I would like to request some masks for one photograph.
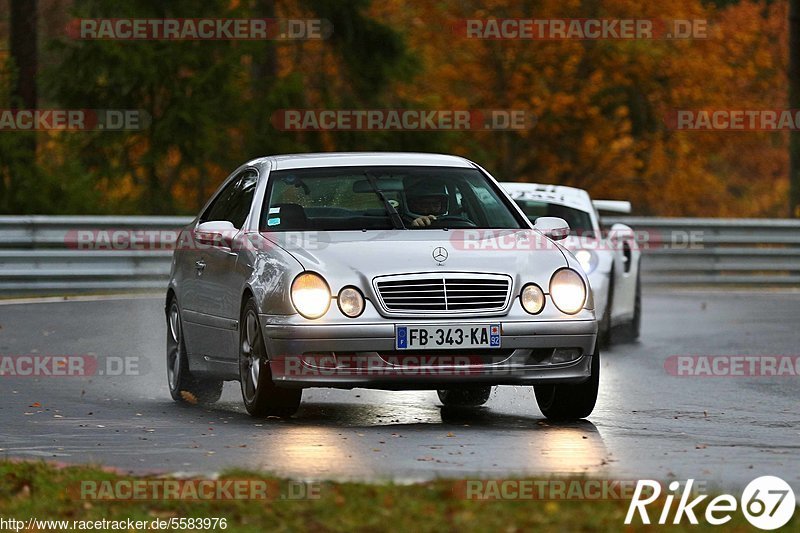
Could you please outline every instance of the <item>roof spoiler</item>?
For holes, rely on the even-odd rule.
[[[628,214],[631,213],[632,207],[630,201],[606,200],[592,200],[594,207],[599,211],[622,213]]]

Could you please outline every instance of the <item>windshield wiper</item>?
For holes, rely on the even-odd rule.
[[[399,214],[394,206],[389,201],[379,187],[376,179],[370,172],[365,172],[364,174],[368,182],[376,194],[383,203],[386,210],[389,215],[395,229],[406,229]]]

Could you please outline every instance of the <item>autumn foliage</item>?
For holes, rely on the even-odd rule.
[[[673,108],[736,108],[772,109],[786,107],[787,29],[787,3],[739,2],[718,10],[695,0],[671,0],[659,2],[607,1],[592,9],[587,2],[547,0],[523,7],[518,1],[486,0],[479,2],[436,2],[413,11],[397,2],[374,8],[387,20],[400,21],[414,50],[423,58],[422,73],[403,89],[406,94],[417,94],[427,106],[496,107],[522,107],[532,109],[540,119],[534,130],[517,133],[489,133],[461,137],[452,150],[476,157],[502,179],[564,184],[586,188],[596,197],[632,199],[637,213],[668,216],[784,216],[788,183],[788,133],[669,131],[664,119]],[[477,40],[458,39],[446,31],[429,31],[430,26],[446,27],[447,20],[493,17],[560,17],[684,19],[708,19],[707,39],[574,41]]]
[[[500,179],[565,184],[586,188],[596,197],[632,200],[636,214],[671,216],[785,216],[788,181],[788,132],[696,132],[671,130],[664,119],[674,109],[778,109],[787,107],[787,2],[664,0],[659,2],[555,0],[528,2],[505,0],[410,2],[398,0],[340,2],[281,0],[267,3],[275,17],[322,17],[334,22],[331,40],[258,43],[70,42],[55,30],[45,37],[60,45],[49,48],[44,87],[49,105],[56,106],[145,108],[154,116],[152,131],[119,134],[115,137],[79,133],[41,134],[37,158],[43,174],[81,183],[79,188],[44,182],[62,192],[60,201],[43,203],[20,197],[15,211],[191,213],[236,164],[256,155],[309,150],[414,150],[452,152],[474,159]],[[282,108],[325,109],[524,109],[536,115],[535,127],[525,130],[421,132],[279,131],[269,121],[272,112]],[[708,37],[699,39],[568,40],[470,39],[459,28],[459,20],[491,18],[590,18],[707,19]],[[113,2],[77,1],[61,3],[63,23],[83,10],[114,17]],[[217,16],[266,16],[245,2],[214,2]],[[125,16],[139,15],[130,6],[140,4],[146,16],[166,15],[150,2],[131,2]],[[10,168],[0,159],[0,178],[18,183],[22,170]],[[10,133],[0,133],[0,155],[12,142]],[[192,13],[190,1],[182,12],[169,12],[169,16],[212,16]],[[76,189],[92,192],[71,203],[63,196],[85,194]]]

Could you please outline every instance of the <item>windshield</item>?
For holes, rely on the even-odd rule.
[[[577,235],[588,236],[594,233],[591,217],[588,212],[578,209],[558,204],[535,200],[515,199],[515,201],[530,220],[535,223],[536,218],[544,216],[557,217],[564,219],[569,224],[572,235]]]
[[[476,169],[439,167],[403,167],[347,167],[303,169],[276,171],[271,173],[261,228],[270,231],[425,229],[457,228],[514,229],[525,227],[486,177]]]

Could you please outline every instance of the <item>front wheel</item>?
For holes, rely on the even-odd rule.
[[[595,407],[599,388],[600,354],[598,349],[591,360],[591,375],[584,383],[576,384],[542,385],[534,386],[535,395],[539,408],[548,420],[561,421],[577,420],[589,416]]]
[[[174,297],[170,302],[167,313],[167,343],[166,347],[167,363],[167,374],[170,393],[173,400],[181,402],[210,404],[216,402],[221,397],[224,381],[212,379],[203,379],[192,376],[189,370],[188,361],[186,352],[179,306],[177,301]]]
[[[449,407],[475,407],[484,405],[488,400],[491,394],[492,389],[491,385],[486,387],[466,387],[462,388],[437,390],[438,397],[444,406]]]
[[[302,389],[279,388],[273,382],[267,354],[263,337],[259,322],[255,300],[250,298],[245,305],[240,324],[240,343],[239,358],[240,378],[242,394],[246,409],[251,416],[257,417],[276,416],[286,418],[290,417],[298,410],[302,395]]]

